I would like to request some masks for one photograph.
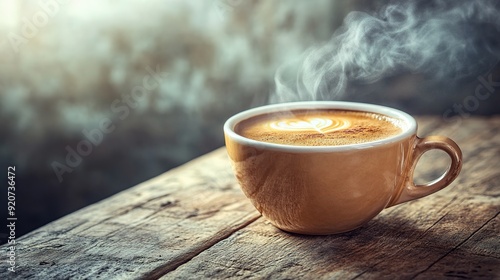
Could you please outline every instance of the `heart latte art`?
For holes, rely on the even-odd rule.
[[[276,130],[293,131],[315,131],[324,134],[336,130],[344,129],[349,127],[350,123],[348,119],[343,118],[329,119],[331,118],[310,117],[312,118],[306,117],[301,120],[287,120],[272,122],[268,125],[272,128]]]
[[[342,110],[320,109],[315,110],[299,110],[288,112],[280,112],[264,114],[250,118],[239,123],[235,128],[236,132],[244,137],[259,141],[289,145],[314,146],[332,146],[353,144],[374,141],[390,137],[402,133],[402,121],[391,117],[374,113]]]

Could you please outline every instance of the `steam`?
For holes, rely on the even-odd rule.
[[[352,12],[345,18],[343,26],[336,32],[331,40],[323,46],[309,49],[298,59],[280,67],[275,76],[276,94],[271,95],[271,103],[306,100],[325,100],[344,97],[349,86],[354,83],[369,84],[376,82],[383,78],[403,73],[419,73],[429,80],[445,80],[457,81],[468,77],[493,66],[500,57],[500,5],[493,1],[427,1],[423,4],[414,2],[400,2],[388,5],[373,15],[362,12]]]

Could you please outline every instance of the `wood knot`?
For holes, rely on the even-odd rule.
[[[53,261],[42,261],[38,264],[41,265],[46,265],[51,266],[55,265],[55,262]]]

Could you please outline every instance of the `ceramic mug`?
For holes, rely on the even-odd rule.
[[[370,220],[384,209],[398,204],[429,195],[449,185],[459,174],[462,164],[462,153],[457,144],[449,138],[441,136],[430,136],[422,138],[417,136],[417,124],[414,118],[399,110],[383,106],[362,103],[317,101],[319,102],[296,102],[264,106],[248,110],[235,115],[227,120],[224,126],[226,146],[236,176],[244,193],[260,213],[274,225],[283,230],[296,233],[318,235],[339,233],[356,229]],[[249,139],[235,132],[235,126],[242,121],[259,115],[296,110],[326,109],[358,111],[380,114],[398,119],[406,123],[401,133],[376,141],[338,146],[300,146],[276,144]],[[446,152],[451,158],[451,165],[442,176],[434,181],[423,185],[415,185],[413,177],[414,170],[421,155],[432,148]]]

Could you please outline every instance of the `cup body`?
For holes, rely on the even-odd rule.
[[[277,227],[286,231],[305,234],[328,234],[344,232],[357,228],[370,220],[385,208],[396,203],[405,185],[407,175],[412,167],[411,155],[415,146],[417,125],[415,119],[409,115],[396,109],[376,105],[348,102],[321,102],[299,102],[265,106],[245,111],[230,118],[224,125],[226,147],[236,176],[244,193],[262,215]],[[357,144],[338,146],[296,146],[276,144],[257,141],[243,137],[234,131],[236,124],[251,117],[267,113],[298,109],[324,109],[322,108],[363,111],[382,114],[400,119],[405,123],[402,133],[381,140]]]

